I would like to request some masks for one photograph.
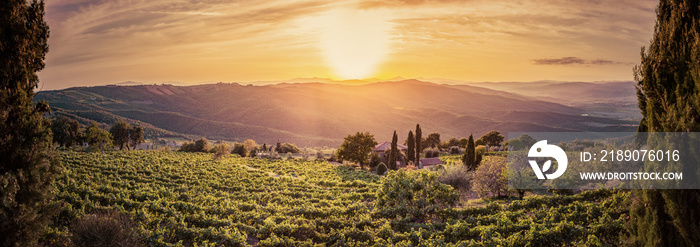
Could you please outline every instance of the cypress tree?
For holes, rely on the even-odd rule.
[[[643,117],[639,126],[639,132],[700,132],[700,57],[700,4],[698,0],[661,0],[657,8],[657,19],[653,37],[647,49],[642,48],[640,64],[634,68],[639,104]],[[630,231],[636,246],[694,246],[700,242],[700,190],[649,190],[635,191],[636,201],[631,211],[632,218]],[[700,163],[684,160],[684,164],[668,164],[675,167],[665,167],[660,169],[677,169],[687,174],[700,174]],[[688,154],[697,161],[697,150],[689,150]],[[696,183],[697,181],[682,181]]]
[[[471,171],[476,169],[477,164],[476,159],[475,144],[474,140],[473,135],[470,134],[467,144],[465,148],[465,152],[462,158],[463,163],[468,170]]]
[[[39,81],[36,73],[45,67],[43,59],[48,51],[48,26],[44,19],[44,1],[4,0],[0,7],[0,62],[0,246],[36,246],[38,238],[44,231],[57,207],[52,201],[51,184],[58,168],[58,164],[51,154],[52,134],[49,128],[50,122],[44,116],[49,110],[48,104],[44,101],[33,104],[34,91]]]
[[[396,132],[397,131],[394,131],[390,151],[389,149],[388,160],[388,165],[389,169],[393,170],[397,170],[398,169],[396,163],[398,156],[398,149],[397,145],[398,139]]]
[[[422,142],[422,132],[419,124],[416,125],[415,140],[415,161],[417,164],[420,160],[420,156],[422,151],[421,140]]]
[[[406,154],[408,161],[411,161],[417,168],[418,164],[415,159],[415,139],[412,131],[409,131],[407,141],[407,150]]]

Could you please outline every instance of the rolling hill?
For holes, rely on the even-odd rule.
[[[239,141],[250,138],[260,143],[291,142],[303,146],[338,146],[346,135],[360,131],[368,131],[374,134],[378,141],[389,140],[395,129],[402,137],[415,128],[416,122],[421,124],[424,134],[439,132],[444,140],[450,137],[464,137],[472,133],[478,136],[491,130],[498,130],[503,133],[520,131],[620,131],[635,130],[636,121],[588,115],[588,111],[584,108],[549,102],[511,92],[470,85],[444,85],[415,80],[403,80],[360,84],[320,83],[284,83],[259,86],[224,83],[189,86],[149,85],[81,87],[39,92],[35,98],[47,100],[55,113],[77,118],[85,123],[92,120],[109,125],[118,119],[142,123],[151,136],[182,136],[188,138],[202,136],[212,139]]]

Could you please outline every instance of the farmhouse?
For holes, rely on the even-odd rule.
[[[376,145],[373,150],[376,153],[380,156],[380,159],[385,160],[388,154],[387,153],[391,148],[391,142],[384,142]],[[397,144],[397,146],[402,153],[405,153],[407,149],[407,146]]]
[[[418,168],[423,169],[427,169],[433,166],[441,164],[445,164],[437,157],[432,157],[434,158],[422,158],[419,160],[419,164]]]

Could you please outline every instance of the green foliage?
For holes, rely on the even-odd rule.
[[[416,150],[415,146],[416,146],[415,138],[413,132],[414,131],[409,131],[407,139],[407,152],[406,150],[407,161],[411,161],[413,164],[417,164],[416,155]]]
[[[54,212],[56,205],[53,201],[51,186],[54,176],[58,171],[58,165],[51,154],[52,137],[49,120],[43,117],[51,110],[45,100],[33,105],[34,91],[39,81],[36,73],[45,67],[43,60],[48,50],[48,26],[44,19],[44,1],[6,0],[0,4],[0,57],[0,246],[36,246],[38,237],[45,229]]]
[[[229,145],[225,142],[223,142],[214,146],[213,151],[215,159],[219,159],[229,155],[231,150]]]
[[[133,126],[130,130],[129,138],[129,142],[131,146],[135,149],[140,144],[144,142],[144,134],[143,127],[139,126]]]
[[[237,154],[241,157],[246,157],[249,151],[248,152],[247,146],[241,143],[234,143],[232,151],[232,153]]]
[[[385,175],[385,173],[386,173],[388,169],[386,165],[382,162],[376,167],[376,171],[377,175]]]
[[[187,152],[209,152],[210,150],[209,143],[207,139],[205,138],[201,138],[194,142],[187,142],[183,143],[183,144],[178,151]]]
[[[397,217],[424,222],[429,219],[436,217],[440,211],[455,205],[459,198],[458,194],[454,190],[451,186],[440,183],[437,179],[438,175],[434,173],[426,171],[407,171],[402,169],[397,171],[390,171],[388,175],[382,180],[382,184],[377,192],[376,206],[378,210],[377,214],[385,217],[392,218]]]
[[[58,116],[52,120],[51,125],[51,129],[53,133],[53,141],[61,146],[68,147],[78,144],[82,143],[83,137],[79,122],[75,120],[69,118],[65,116]]]
[[[462,158],[462,161],[467,170],[471,171],[475,170],[478,166],[476,159],[475,145],[473,137],[474,136],[470,134],[464,154]]]
[[[75,221],[94,211],[106,209],[126,215],[132,219],[146,246],[238,246],[254,244],[261,246],[275,245],[298,246],[320,245],[333,246],[357,245],[384,246],[529,246],[558,246],[585,243],[594,236],[605,246],[621,246],[619,235],[628,219],[629,192],[606,190],[589,191],[571,196],[533,196],[505,203],[495,200],[484,207],[438,207],[429,200],[438,197],[454,199],[455,193],[451,187],[435,181],[436,172],[420,171],[397,171],[387,180],[349,166],[335,166],[322,161],[280,160],[229,158],[213,160],[211,154],[199,153],[140,151],[127,152],[84,153],[80,152],[61,152],[59,156],[66,168],[56,181],[57,199],[63,206],[55,225],[47,235],[58,237]],[[383,207],[377,205],[382,199],[386,202]],[[384,199],[378,198],[380,187]],[[404,173],[402,180],[398,174]],[[421,208],[416,206],[430,204]]]
[[[468,191],[471,187],[471,181],[474,174],[463,165],[449,165],[440,170],[439,169],[439,174],[438,181],[444,184],[452,186],[455,190],[462,191]]]
[[[276,151],[279,153],[300,153],[301,151],[295,144],[289,143],[283,143],[279,144],[279,142],[277,148],[276,146]]]
[[[86,141],[90,147],[90,151],[104,151],[104,150],[112,147],[112,141],[111,134],[105,130],[99,127],[96,122],[92,122],[91,125],[86,128],[84,136]]]
[[[373,135],[368,132],[358,132],[354,135],[348,135],[337,151],[337,155],[339,160],[346,160],[358,163],[362,168],[367,161],[372,150],[377,143]]]
[[[430,158],[439,157],[440,153],[438,149],[436,148],[427,148],[423,150],[424,154],[423,156],[426,158]]]
[[[422,153],[423,148],[422,141],[422,131],[419,124],[416,125],[415,140],[415,154],[416,156],[414,161],[417,163],[420,161],[420,156]]]
[[[131,128],[131,125],[125,122],[120,120],[111,127],[109,131],[111,135],[113,144],[121,150],[126,146],[129,150],[129,143],[130,139],[129,136]]]
[[[507,159],[502,157],[489,156],[484,161],[475,171],[473,182],[475,189],[478,192],[483,196],[490,192],[494,195],[498,196],[505,195],[507,192],[508,182]]]
[[[507,166],[508,172],[507,176],[509,185],[519,189],[514,189],[520,199],[522,199],[527,191],[531,191],[533,189],[540,189],[542,184],[545,180],[537,179],[528,162],[529,159],[527,155],[526,151],[509,151],[508,162]]]
[[[642,48],[640,64],[635,67],[635,79],[638,83],[637,90],[639,105],[643,116],[639,128],[639,132],[695,132],[700,131],[700,67],[700,2],[696,0],[681,0],[677,1],[661,0],[657,8],[657,18],[654,33],[648,48]],[[700,190],[641,190],[636,193],[639,199],[632,211],[632,226],[631,231],[636,245],[657,246],[692,246],[700,243],[700,206]],[[694,160],[686,160],[682,163],[672,163],[660,169],[671,170],[688,174],[700,174],[700,157],[693,157]],[[693,183],[697,186],[698,181],[684,181],[684,183]],[[688,150],[689,154],[697,152],[696,148]],[[679,148],[688,148],[681,144]]]
[[[488,133],[484,135],[479,139],[484,141],[483,145],[486,145],[491,147],[500,146],[501,142],[503,142],[504,138],[498,131],[493,130]],[[478,144],[476,145],[481,145],[479,144]]]
[[[397,143],[398,139],[396,131],[394,131],[393,135],[390,149],[388,150],[387,159],[388,168],[392,170],[397,170],[397,163],[398,153],[401,151],[398,148]]]
[[[207,139],[205,138],[201,138],[194,142],[194,147],[193,145],[194,151],[195,152],[207,152],[209,149],[209,144]]]
[[[441,143],[440,138],[440,134],[438,133],[430,133],[423,144],[425,147],[438,148],[440,148],[439,147]]]

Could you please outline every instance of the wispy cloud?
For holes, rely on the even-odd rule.
[[[535,65],[607,65],[626,64],[630,64],[628,63],[618,62],[614,61],[601,59],[587,60],[577,57],[561,57],[563,58],[543,59],[534,59],[530,61]]]
[[[565,75],[598,75],[591,80],[629,79],[632,63],[619,61],[637,61],[640,47],[648,43],[654,24],[654,0],[585,1],[551,0],[534,1],[524,0],[492,1],[488,0],[349,0],[337,1],[303,0],[295,1],[271,0],[228,1],[224,0],[180,1],[160,0],[47,0],[47,18],[51,28],[50,51],[47,58],[47,68],[40,74],[42,81],[56,83],[56,87],[131,80],[151,81],[264,80],[300,77],[324,76],[329,69],[318,47],[322,30],[312,26],[324,26],[306,21],[338,8],[351,8],[379,13],[390,13],[392,25],[388,59],[383,68],[386,77],[447,77],[466,80],[510,80],[571,79],[557,77]],[[620,70],[592,71],[597,68],[617,67],[591,65],[619,65]],[[584,66],[556,66],[557,70],[547,70],[549,64],[588,65]]]

